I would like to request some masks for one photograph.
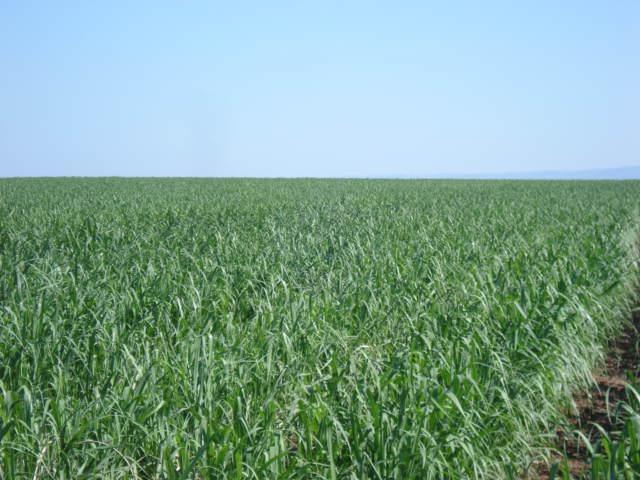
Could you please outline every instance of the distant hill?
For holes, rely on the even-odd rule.
[[[615,180],[640,179],[640,166],[625,167],[601,169],[554,171],[550,170],[546,171],[516,172],[510,172],[488,174],[440,175],[434,176],[437,178],[491,179],[549,179],[568,180],[572,179],[579,180]]]

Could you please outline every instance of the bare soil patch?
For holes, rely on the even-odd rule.
[[[598,440],[600,433],[594,425],[599,425],[608,433],[620,427],[614,415],[616,405],[626,399],[625,384],[640,380],[640,305],[633,309],[631,324],[611,343],[603,368],[593,375],[595,383],[591,389],[576,393],[573,398],[576,409],[569,414],[569,425],[565,428],[559,427],[556,432],[556,449],[565,453],[570,473],[574,478],[582,478],[587,474],[589,466],[589,453],[583,441],[574,432],[579,431],[592,443]],[[545,480],[550,478],[549,465],[540,465],[534,478]],[[563,456],[558,454],[552,463],[563,461]]]

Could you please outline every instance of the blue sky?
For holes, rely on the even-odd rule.
[[[0,3],[0,176],[51,175],[308,176],[396,176],[601,168],[640,164],[640,2],[633,0],[605,1],[457,2],[194,2],[56,2],[7,0]]]

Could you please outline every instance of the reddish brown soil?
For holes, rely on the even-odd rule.
[[[625,386],[629,381],[640,380],[640,308],[636,307],[632,314],[632,322],[619,337],[612,342],[602,370],[593,375],[595,384],[590,390],[576,393],[573,399],[577,410],[569,415],[569,427],[556,430],[556,448],[560,452],[551,462],[559,462],[563,460],[561,453],[565,453],[570,473],[573,478],[582,478],[588,472],[589,456],[583,441],[574,432],[578,429],[592,443],[597,440],[599,433],[594,424],[598,425],[608,432],[616,429],[615,409],[618,402],[625,400]],[[545,480],[549,478],[549,465],[540,465],[534,478]]]

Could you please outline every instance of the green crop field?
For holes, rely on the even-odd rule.
[[[606,344],[627,319],[635,275],[634,245],[639,225],[640,182],[557,182],[370,180],[124,179],[0,179],[0,479],[159,478],[317,478],[444,479],[517,477],[546,452],[571,390],[585,385]]]

